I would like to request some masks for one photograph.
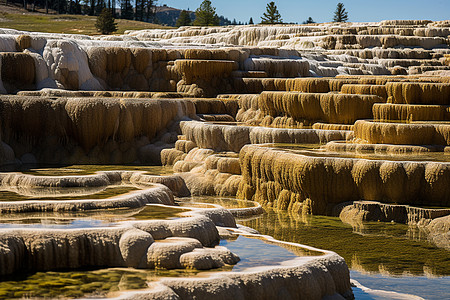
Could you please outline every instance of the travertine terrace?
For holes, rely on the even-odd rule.
[[[15,170],[28,165],[117,165],[121,164],[170,166],[174,175],[150,175],[143,171],[104,171],[89,175],[41,176],[15,172],[0,172],[1,189],[28,198],[24,201],[0,201],[0,215],[42,214],[134,209],[144,207],[178,207],[173,197],[200,196],[226,196],[258,202],[254,207],[238,209],[210,208],[190,208],[175,219],[123,221],[112,227],[61,229],[0,228],[0,273],[5,276],[25,269],[31,272],[64,269],[118,267],[208,270],[237,264],[239,257],[217,243],[233,234],[258,236],[250,229],[237,227],[234,217],[258,215],[267,207],[303,214],[339,216],[343,222],[355,224],[365,221],[398,222],[420,227],[438,247],[449,249],[450,218],[450,21],[384,21],[377,23],[336,23],[307,25],[239,26],[132,31],[119,36],[88,36],[23,32],[0,28],[0,165]],[[219,272],[195,278],[164,279],[152,283],[147,290],[114,295],[121,299],[189,299],[259,298],[352,299],[348,268],[343,258],[332,252],[257,236],[283,247],[298,247],[321,253],[273,266],[263,266],[239,272]],[[92,189],[124,184],[133,187],[132,191],[99,199],[90,198]],[[63,200],[57,197],[69,192],[82,198]],[[37,195],[48,197],[43,200],[32,200]]]

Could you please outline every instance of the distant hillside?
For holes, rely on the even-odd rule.
[[[166,6],[158,6],[156,9],[156,16],[158,23],[163,24],[170,26],[175,26],[177,20],[182,10]],[[190,12],[191,21],[195,19],[195,13],[191,11]]]
[[[169,7],[165,5],[161,6],[157,6],[156,9],[156,17],[158,21],[159,24],[170,26],[175,26],[177,20],[182,10],[171,7]],[[220,25],[223,26],[230,25],[231,21],[228,19],[222,16],[219,17],[220,21]],[[195,19],[195,12],[191,11],[188,12],[190,12],[191,20],[194,21]]]
[[[0,28],[8,28],[20,30],[56,33],[79,34],[95,35],[99,33],[95,27],[96,17],[94,16],[58,14],[54,11],[50,14],[42,13],[46,10],[40,9],[35,12],[31,12],[13,4],[6,5],[0,2]],[[121,19],[116,19],[118,26],[118,30],[115,34],[122,34],[126,30],[159,29],[164,29],[168,27],[150,23]]]

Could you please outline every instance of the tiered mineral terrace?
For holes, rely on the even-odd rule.
[[[441,299],[449,298],[450,272],[450,21],[384,21],[377,23],[334,23],[305,25],[239,26],[132,31],[116,36],[88,36],[0,30],[0,298],[65,298],[106,297],[120,299]]]

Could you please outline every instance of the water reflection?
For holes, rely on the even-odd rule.
[[[351,270],[351,277],[367,287],[378,290],[395,291],[401,293],[418,295],[426,299],[448,299],[450,294],[450,254],[447,250],[438,248],[427,242],[421,234],[407,225],[391,223],[371,222],[365,222],[363,227],[355,231],[350,225],[342,223],[338,218],[321,216],[303,216],[266,209],[267,213],[257,218],[250,220],[240,221],[241,224],[254,228],[263,234],[270,235],[277,239],[304,244],[315,247],[334,251],[344,257]],[[361,294],[361,299],[389,299],[387,298],[377,297]]]
[[[31,175],[40,176],[66,176],[87,175],[91,175],[100,171],[116,171],[120,170],[131,171],[143,171],[150,175],[168,175],[173,174],[173,168],[165,166],[153,166],[131,165],[18,165],[5,165],[0,167],[0,172],[20,172]]]
[[[239,208],[247,208],[256,207],[260,205],[254,201],[237,199],[229,197],[205,196],[194,196],[196,197],[191,197],[177,198],[177,203],[182,206],[188,206],[202,207],[204,203],[203,207],[208,208],[214,207],[207,204],[215,204],[228,209]]]
[[[322,253],[308,250],[300,247],[271,243],[271,242],[256,238],[252,238],[240,235],[236,240],[221,240],[220,245],[226,247],[235,254],[239,256],[241,260],[237,264],[232,267],[232,271],[242,271],[248,268],[255,267],[280,265],[280,263],[297,258],[299,256],[313,256],[322,255]]]
[[[96,187],[22,187],[17,186],[1,187],[0,190],[0,201],[16,201],[39,200],[45,201],[46,200],[69,200],[92,199],[104,199],[128,193],[132,191],[140,190],[138,186],[127,184]]]
[[[53,219],[45,219],[40,221],[42,222],[26,223],[23,222],[17,223],[12,222],[8,223],[0,223],[0,229],[29,229],[34,228],[63,229],[77,229],[96,228],[101,227],[114,226],[116,223],[105,222],[101,220],[87,219],[75,220]]]
[[[18,228],[24,225],[51,226],[51,225],[70,226],[73,228],[80,228],[72,224],[102,224],[107,225],[111,223],[116,223],[121,221],[144,220],[150,220],[159,219],[157,220],[172,219],[182,217],[181,213],[190,211],[190,209],[181,207],[152,204],[147,204],[146,206],[134,209],[122,208],[94,211],[78,212],[80,211],[70,212],[50,212],[28,213],[6,213],[1,215],[0,222],[0,228],[13,227]]]
[[[352,226],[342,223],[339,218],[320,216],[301,216],[284,212],[278,212],[268,209],[268,213],[252,220],[240,221],[242,225],[251,227],[266,235],[270,235],[280,240],[304,244],[315,247],[334,251],[344,257],[350,267],[361,271],[397,275],[401,275],[405,273],[417,275],[423,275],[446,276],[450,275],[450,255],[447,250],[437,248],[423,239],[409,239],[409,229],[407,225],[389,223],[369,222],[365,223],[363,234],[354,231]]]
[[[407,275],[403,276],[387,276],[380,274],[373,274],[369,275],[355,271],[351,271],[351,277],[364,286],[379,290],[390,291],[394,291],[398,293],[409,294],[413,294],[422,297],[423,299],[436,300],[449,299],[450,295],[450,276],[433,278],[423,276],[411,276]],[[390,298],[364,294],[356,290],[355,295],[356,299],[375,299],[379,300],[384,299],[406,299],[410,300],[417,299],[409,295],[409,297],[395,298],[391,294]]]
[[[113,268],[109,269],[87,271],[57,272],[39,272],[29,275],[24,275],[13,277],[9,276],[5,281],[0,282],[0,299],[43,297],[47,299],[56,298],[70,298],[89,297],[93,298],[104,297],[111,293],[128,290],[137,289],[143,289],[148,287],[148,283],[162,277],[194,276],[200,272],[192,270],[140,270],[128,268]]]

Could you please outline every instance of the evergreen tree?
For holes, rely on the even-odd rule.
[[[225,16],[219,16],[219,25],[222,26],[227,26],[232,24],[232,23],[229,19],[224,17]]]
[[[215,7],[212,7],[211,1],[207,0],[204,0],[196,11],[195,14],[196,14],[196,18],[193,24],[196,26],[218,26],[219,24],[219,18],[217,14],[216,15]]]
[[[260,22],[263,24],[278,24],[282,23],[282,19],[280,14],[279,13],[276,4],[275,6],[275,2],[271,1],[273,2],[268,3],[266,9],[266,11],[261,18],[262,21]]]
[[[184,10],[182,10],[179,17],[178,18],[176,22],[176,27],[186,26],[190,26],[192,22],[191,17],[190,19],[190,14],[188,11]]]
[[[104,0],[97,0],[97,3],[95,7],[95,15],[99,16],[103,11],[103,10],[106,6]]]
[[[94,0],[90,0],[89,13],[89,15],[93,16],[95,13],[96,1]]]
[[[338,3],[337,5],[336,12],[335,10],[333,21],[336,22],[346,22],[348,19],[348,14],[345,9],[343,3]]]
[[[153,19],[156,13],[156,0],[142,0],[143,2],[144,8],[143,10],[145,14],[145,18],[146,22],[148,22],[152,19]]]
[[[75,14],[81,14],[82,12],[80,1],[81,0],[75,0],[74,7],[73,9]]]
[[[146,0],[135,0],[135,20],[142,21],[144,20],[145,1]]]
[[[232,23],[230,24],[233,25],[237,25],[237,23],[236,19],[233,19]]]
[[[132,20],[133,18],[134,13],[133,8],[131,4],[130,0],[121,0],[121,18],[123,19],[127,19]]]
[[[317,23],[311,18],[313,17],[309,17],[307,20],[302,23],[303,24],[310,24]]]
[[[254,22],[251,16],[248,24],[250,25],[254,25]]]
[[[100,14],[97,18],[97,20],[95,26],[99,32],[100,31],[103,34],[110,34],[113,32],[117,31],[117,23],[113,22],[115,21],[112,15],[111,10],[107,8],[103,8],[102,12]]]

